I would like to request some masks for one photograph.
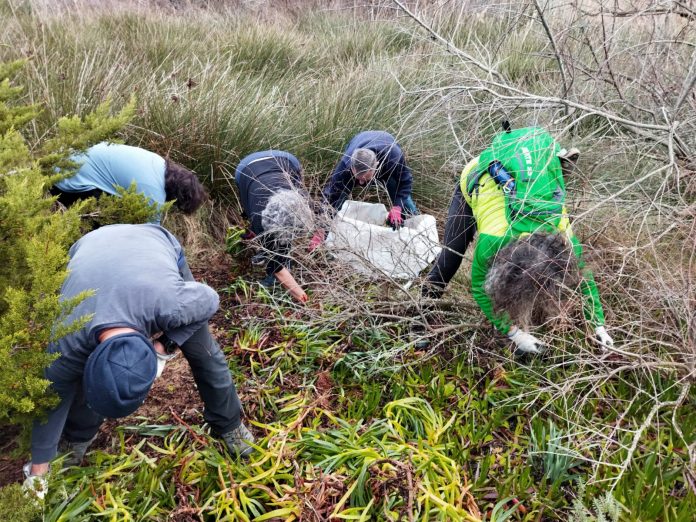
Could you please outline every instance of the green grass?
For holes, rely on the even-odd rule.
[[[596,438],[567,416],[567,405],[541,393],[538,404],[519,400],[534,387],[570,379],[580,368],[569,362],[552,370],[546,360],[525,367],[511,361],[480,360],[472,364],[467,353],[440,355],[416,366],[420,355],[402,347],[403,367],[362,374],[340,362],[356,348],[355,338],[364,339],[363,350],[383,351],[387,341],[364,320],[355,320],[349,329],[351,334],[297,320],[299,311],[271,300],[268,313],[248,315],[247,302],[263,302],[264,296],[236,287],[241,304],[228,311],[236,320],[230,354],[237,383],[241,383],[247,411],[258,438],[258,451],[248,463],[232,460],[202,428],[175,424],[153,425],[151,421],[118,429],[109,449],[92,453],[86,467],[65,469],[52,475],[44,519],[90,520],[94,517],[157,521],[186,511],[207,520],[295,520],[305,517],[334,515],[347,520],[395,520],[412,516],[414,520],[565,520],[572,511],[590,516],[598,512],[595,499],[616,504],[621,520],[688,520],[696,505],[696,500],[686,489],[683,476],[683,446],[669,428],[669,415],[661,415],[659,427],[642,437],[632,465],[611,490],[607,488],[631,442],[630,430],[643,421],[650,404],[639,399],[627,411],[602,404],[629,398],[636,378],[612,379],[582,415],[597,425],[623,419],[608,457],[599,465],[591,464],[601,455]],[[684,405],[676,414],[694,419],[693,405]],[[663,391],[674,386],[668,379],[654,384]],[[693,438],[692,419],[682,426]],[[400,339],[390,337],[395,348]]]

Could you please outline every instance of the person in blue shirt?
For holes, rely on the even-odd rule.
[[[350,196],[356,182],[360,185],[365,186],[374,181],[384,185],[391,201],[391,207],[387,220],[388,224],[395,228],[401,227],[405,215],[417,215],[419,212],[412,198],[412,174],[401,149],[392,135],[386,132],[373,130],[359,133],[351,140],[323,190],[324,201],[337,211]],[[322,242],[324,234],[320,229],[314,236],[310,244],[311,251]]]
[[[56,183],[50,192],[64,205],[69,206],[77,200],[92,197],[98,197],[103,193],[118,195],[118,188],[128,189],[134,181],[138,191],[155,203],[162,206],[166,201],[175,201],[174,205],[186,214],[194,213],[208,197],[205,189],[194,173],[182,166],[145,149],[121,144],[103,142],[89,148],[84,154],[72,155],[71,160],[81,165],[75,174]]]

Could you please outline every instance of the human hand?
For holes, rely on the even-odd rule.
[[[516,347],[515,352],[541,354],[545,348],[544,344],[534,336],[528,333],[523,331],[516,327],[512,327],[507,336],[515,343]]]
[[[308,252],[310,253],[317,249],[324,241],[324,234],[323,230],[318,230],[313,236],[309,244],[308,248]]]
[[[611,336],[607,332],[605,326],[598,326],[595,330],[595,340],[602,348],[609,349],[613,348],[614,342]]]
[[[306,293],[301,287],[297,286],[295,286],[289,290],[289,292],[293,298],[297,301],[301,303],[305,303],[308,301],[308,297]]]
[[[244,233],[240,236],[242,240],[249,241],[253,240],[256,236],[256,234],[251,230],[246,229]]]
[[[387,218],[387,223],[392,226],[395,230],[401,227],[403,223],[402,210],[400,206],[393,206],[389,212]]]

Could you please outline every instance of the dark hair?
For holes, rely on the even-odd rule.
[[[204,187],[194,173],[181,165],[166,159],[165,182],[166,201],[176,200],[175,204],[183,213],[190,214],[194,212],[208,199],[208,195]]]
[[[561,299],[580,283],[580,274],[577,261],[570,243],[562,234],[535,233],[511,242],[499,251],[492,262],[486,278],[485,289],[491,300],[496,313],[507,312],[513,322],[526,326],[530,323],[539,323],[559,311]]]

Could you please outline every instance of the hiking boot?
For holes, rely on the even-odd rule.
[[[67,454],[67,456],[64,460],[64,466],[67,467],[81,465],[89,448],[96,438],[97,434],[88,441],[78,442],[72,442],[62,438],[59,445],[59,452]]]
[[[259,284],[264,287],[268,289],[272,289],[276,286],[277,282],[277,277],[276,279],[275,274],[269,274],[264,278],[260,280],[259,279]]]
[[[251,264],[254,266],[265,266],[268,260],[266,255],[262,252],[263,253],[258,253],[251,257]]]
[[[254,450],[254,448],[248,444],[253,443],[255,439],[251,432],[246,427],[243,423],[236,428],[220,436],[220,437],[224,442],[231,454],[239,456],[243,458],[248,458]]]

